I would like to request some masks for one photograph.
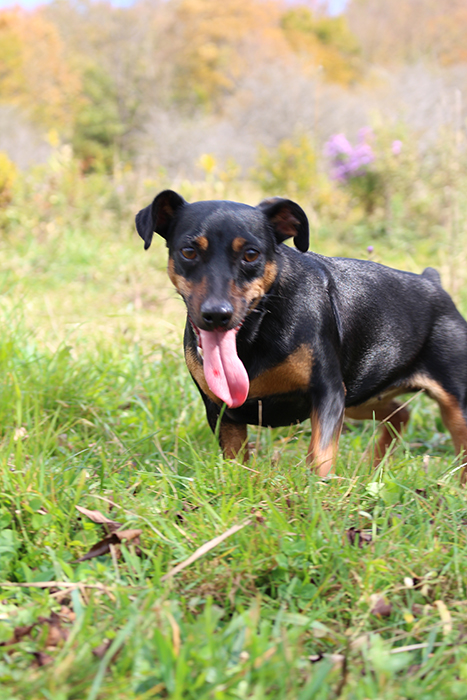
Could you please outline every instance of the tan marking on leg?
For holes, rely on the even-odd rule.
[[[269,395],[290,393],[299,390],[307,390],[310,385],[313,360],[311,347],[305,345],[301,345],[281,363],[267,370],[256,377],[251,382],[248,398],[260,398]]]
[[[232,242],[232,248],[234,252],[238,253],[242,250],[247,240],[241,237],[236,237]]]
[[[209,388],[205,378],[203,367],[201,360],[193,349],[192,347],[187,347],[185,351],[185,360],[190,373],[197,383],[203,392],[205,394],[214,402],[218,405],[223,404],[222,400],[213,393]]]
[[[375,448],[374,461],[374,467],[378,466],[393,442],[402,432],[410,417],[410,411],[399,402],[392,399],[390,394],[383,397],[380,402],[377,397],[359,406],[346,408],[345,414],[347,417],[358,420],[375,419],[383,422],[380,432],[380,437]]]
[[[317,412],[313,411],[311,417],[312,434],[307,456],[307,462],[320,477],[325,477],[336,462],[337,457],[339,440],[342,427],[342,421],[335,431],[332,439],[329,444],[323,447],[321,444],[321,427]]]
[[[467,457],[467,424],[460,405],[458,401],[453,395],[448,393],[438,382],[420,373],[416,375],[412,378],[410,383],[413,388],[423,389],[439,404],[442,419],[445,426],[450,433],[457,454],[464,453]],[[461,476],[461,483],[465,484],[467,481],[467,467],[464,467]]]
[[[243,457],[244,461],[248,460],[247,433],[247,426],[244,424],[239,424],[229,423],[221,421],[219,432],[219,442],[225,458],[228,459],[235,459],[240,452],[243,452]]]

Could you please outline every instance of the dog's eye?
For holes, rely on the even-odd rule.
[[[259,253],[257,250],[253,249],[248,249],[244,251],[243,259],[247,262],[254,262],[259,257]]]
[[[181,254],[185,259],[190,260],[194,260],[197,256],[197,252],[194,247],[188,246],[186,247],[185,247],[180,250]]]

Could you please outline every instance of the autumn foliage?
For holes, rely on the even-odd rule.
[[[462,90],[467,83],[465,35],[467,12],[464,0],[386,2],[382,0],[349,0],[342,15],[332,16],[323,4],[307,1],[292,3],[282,0],[139,0],[125,8],[91,0],[58,0],[30,11],[18,8],[0,11],[0,133],[2,129],[2,110],[13,108],[48,142],[70,144],[83,172],[112,172],[120,164],[149,172],[161,169],[175,177],[194,177],[200,157],[209,152],[224,165],[234,159],[243,176],[266,154],[303,135],[319,152],[332,134],[346,130],[354,137],[380,109],[390,122],[413,112],[414,129],[437,129],[430,100],[439,100],[436,91],[445,93],[448,112],[453,82]],[[16,117],[5,116],[10,134]],[[10,146],[9,157],[18,161]],[[0,137],[0,151],[6,148]]]

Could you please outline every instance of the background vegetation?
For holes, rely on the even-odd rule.
[[[264,196],[278,194],[296,199],[310,215],[312,248],[320,253],[367,257],[417,272],[432,264],[465,315],[467,304],[466,16],[465,2],[353,0],[339,17],[315,5],[249,0],[179,0],[140,2],[122,10],[103,3],[56,1],[39,9],[0,11],[0,572],[0,696],[6,700],[139,700],[143,698],[413,700],[466,697],[466,505],[453,448],[434,407],[422,396],[411,397],[412,422],[394,456],[374,472],[367,465],[376,426],[348,423],[334,478],[319,481],[303,465],[310,427],[250,432],[255,454],[248,465],[224,462],[207,427],[201,403],[181,358],[183,306],[167,282],[165,247],[159,239],[146,254],[133,227],[133,215],[161,189],[172,186],[188,199],[229,198],[255,204]]]

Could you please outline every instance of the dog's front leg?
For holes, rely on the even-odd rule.
[[[322,477],[326,476],[336,460],[339,440],[343,422],[345,403],[345,393],[343,383],[341,386],[331,389],[327,387],[320,390],[314,390],[311,417],[312,434],[307,457],[307,463]]]
[[[201,391],[201,394],[205,404],[207,419],[213,433],[218,435],[219,444],[223,452],[224,457],[228,459],[235,459],[241,451],[243,454],[243,461],[247,461],[249,457],[247,442],[247,425],[234,422],[222,415],[221,406],[215,403]]]
[[[235,459],[242,451],[243,455],[243,461],[247,461],[249,457],[247,442],[247,428],[246,424],[238,424],[226,421],[222,419],[219,429],[219,443],[226,459]]]

